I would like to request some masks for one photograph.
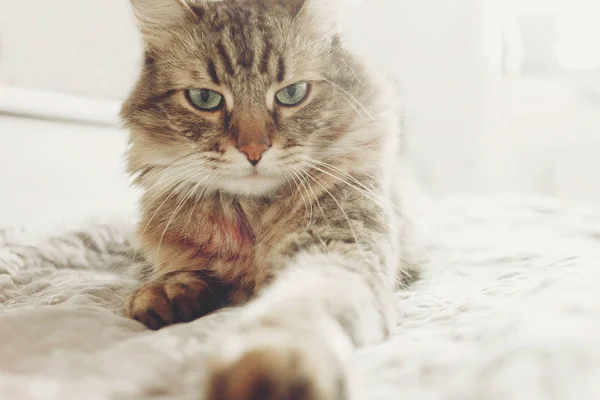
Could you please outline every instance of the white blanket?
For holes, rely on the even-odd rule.
[[[357,351],[353,359],[357,377],[366,389],[368,400],[433,399],[465,400],[486,399],[566,399],[571,400],[600,399],[600,211],[562,208],[552,200],[526,197],[489,198],[479,197],[448,200],[435,204],[420,222],[431,261],[420,281],[397,297],[399,320],[391,341]],[[0,231],[0,400],[57,399],[197,399],[203,376],[207,336],[219,331],[235,314],[231,311],[152,333],[137,323],[119,316],[122,300],[134,283],[125,273],[135,261],[126,238],[127,222],[109,222],[81,225],[76,229],[56,229],[50,232]]]

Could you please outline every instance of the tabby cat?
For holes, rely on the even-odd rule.
[[[127,167],[143,191],[138,234],[139,246],[153,266],[126,304],[126,314],[153,329],[196,319],[225,306],[243,306],[242,318],[229,338],[223,339],[208,370],[204,399],[215,400],[287,399],[303,400],[350,399],[353,395],[347,375],[347,357],[353,348],[385,340],[395,322],[394,290],[416,271],[403,249],[407,230],[397,191],[401,137],[394,91],[344,46],[339,29],[344,0],[130,0],[145,42],[145,62],[138,82],[122,109],[122,119],[131,136]]]

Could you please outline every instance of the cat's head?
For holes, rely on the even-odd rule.
[[[139,81],[123,108],[122,117],[131,134],[129,168],[147,187],[151,185],[194,188],[198,191],[221,191],[237,195],[266,196],[301,178],[304,172],[324,161],[332,163],[336,157],[344,157],[352,162],[362,159],[378,140],[371,111],[378,93],[361,63],[341,46],[337,26],[341,4],[352,0],[130,0],[145,41],[145,61]]]

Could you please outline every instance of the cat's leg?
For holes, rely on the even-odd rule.
[[[387,336],[394,320],[393,291],[377,264],[379,258],[354,249],[346,251],[350,246],[339,244],[342,251],[330,251],[320,248],[298,254],[275,279],[270,287],[263,291],[259,297],[247,305],[243,311],[243,318],[230,337],[223,340],[209,369],[206,390],[206,400],[248,400],[271,399],[317,400],[345,400],[353,398],[354,391],[350,386],[347,377],[348,357],[354,347],[381,341]],[[334,244],[326,247],[339,247]]]
[[[167,274],[145,283],[132,293],[126,304],[125,315],[142,323],[151,329],[156,330],[171,324],[191,321],[208,314],[224,306],[228,298],[230,289],[229,285],[223,283],[197,271],[179,271]]]

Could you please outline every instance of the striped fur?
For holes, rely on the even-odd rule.
[[[138,82],[122,109],[122,118],[130,133],[129,170],[144,190],[138,234],[139,244],[155,267],[128,302],[127,314],[153,328],[193,320],[225,304],[244,305],[247,317],[218,348],[213,366],[208,370],[207,399],[343,399],[351,397],[345,361],[349,349],[385,339],[394,320],[392,297],[397,284],[415,270],[404,249],[408,233],[395,180],[401,144],[396,104],[389,88],[358,58],[345,49],[336,29],[339,10],[325,7],[326,0],[234,0],[212,1],[131,0],[146,42],[146,59]],[[183,93],[189,88],[207,88],[223,94],[226,107],[216,112],[202,112],[189,106]],[[270,146],[255,168],[235,146],[236,136],[248,132],[267,136]],[[296,82],[310,82],[310,96],[297,107],[285,108],[275,101],[276,92]]]

